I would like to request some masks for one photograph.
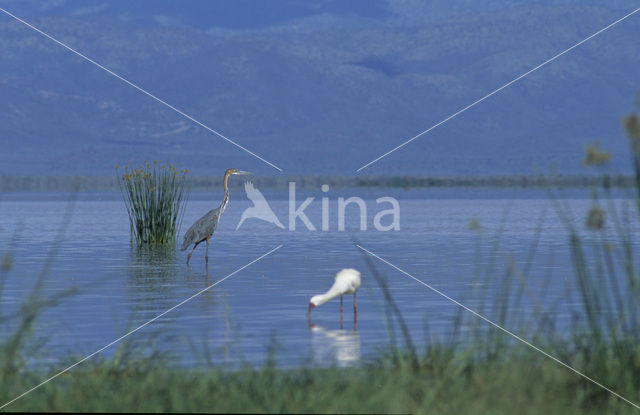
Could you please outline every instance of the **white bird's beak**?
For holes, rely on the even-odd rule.
[[[251,172],[241,171],[237,171],[232,174],[239,175],[249,175],[253,174]]]

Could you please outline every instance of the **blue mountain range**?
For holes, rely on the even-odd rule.
[[[632,110],[640,85],[640,11],[357,173],[357,169],[638,8],[634,1],[457,1],[266,1],[60,1],[2,0],[1,7],[266,160],[290,174],[377,175],[479,175],[582,172],[583,147],[595,141],[613,154],[612,171],[629,172],[628,143],[619,120]],[[230,166],[268,176],[279,171],[5,14],[0,15],[0,175],[113,175],[115,165],[162,159],[197,175],[216,175]]]

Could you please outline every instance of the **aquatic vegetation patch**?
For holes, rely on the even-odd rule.
[[[148,162],[135,169],[125,166],[122,175],[116,165],[118,183],[128,212],[131,234],[131,241],[137,245],[156,245],[175,244],[184,213],[188,192],[186,177],[188,170],[180,170],[171,165],[158,165],[157,161],[152,164]]]

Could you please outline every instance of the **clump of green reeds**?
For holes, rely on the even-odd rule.
[[[152,163],[146,162],[138,169],[130,169],[128,165],[124,167],[124,172],[121,176],[118,167],[116,167],[118,181],[126,206],[129,218],[131,234],[131,240],[138,245],[155,245],[174,244],[182,221],[188,192],[186,184],[187,169],[179,171],[173,165],[163,165],[159,166],[157,162]]]

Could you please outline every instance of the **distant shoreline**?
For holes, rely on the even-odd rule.
[[[364,176],[256,176],[250,179],[258,187],[268,189],[288,189],[288,182],[296,182],[296,189],[319,189],[322,184],[327,184],[334,188],[503,188],[546,188],[550,187],[583,188],[603,185],[603,176],[585,175],[492,175],[488,176]],[[115,191],[119,190],[116,177],[50,176],[0,176],[0,192]],[[193,191],[206,190],[222,186],[221,177],[189,177],[188,181]],[[606,178],[612,188],[633,188],[635,177],[630,175],[610,175]],[[229,184],[233,188],[241,188],[242,182],[236,181]]]

